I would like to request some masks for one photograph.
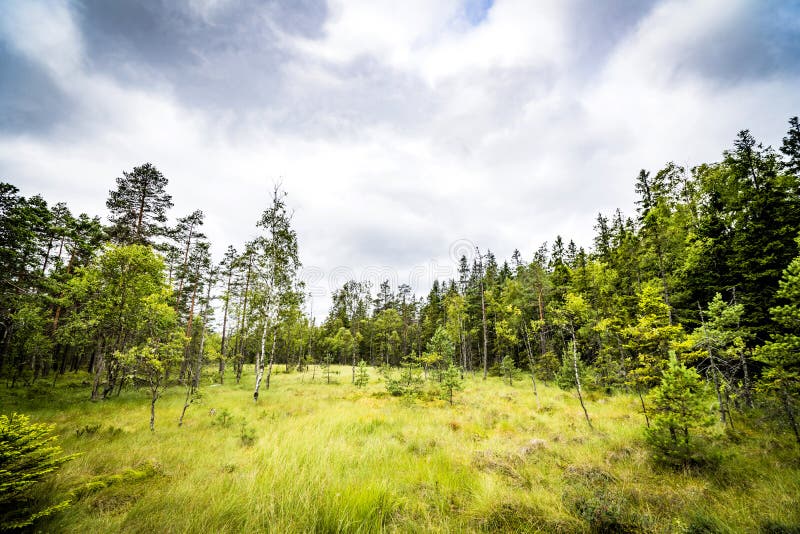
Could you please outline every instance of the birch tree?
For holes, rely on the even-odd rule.
[[[216,281],[217,271],[212,268],[207,268],[203,282],[206,294],[202,304],[202,311],[200,317],[202,324],[200,331],[199,347],[189,362],[190,379],[187,388],[185,400],[182,412],[179,421],[179,426],[181,426],[187,409],[196,399],[199,395],[199,390],[201,373],[204,360],[204,352],[207,329],[209,322],[209,311],[211,308],[211,291]]]
[[[578,342],[576,332],[586,323],[588,314],[590,309],[582,296],[571,293],[567,293],[565,302],[563,306],[553,310],[556,316],[556,324],[565,330],[570,340],[568,344],[569,348],[570,356],[565,355],[565,358],[571,357],[572,370],[578,398],[586,420],[589,427],[593,428],[583,397],[579,369]]]
[[[225,284],[225,289],[222,296],[223,306],[223,321],[221,331],[220,358],[219,359],[219,376],[220,384],[224,383],[226,356],[227,327],[229,311],[232,297],[232,289],[234,281],[235,264],[237,257],[236,248],[229,246],[219,268],[222,279]]]
[[[295,291],[296,272],[300,265],[296,232],[291,227],[291,215],[288,211],[285,200],[286,194],[277,184],[273,189],[270,204],[263,213],[257,225],[264,233],[255,240],[255,267],[258,277],[257,283],[258,303],[258,313],[261,318],[261,332],[260,349],[256,361],[256,380],[253,397],[258,402],[259,392],[267,368],[266,385],[268,389],[275,356],[277,333],[277,323],[282,307],[286,305]],[[267,341],[271,336],[270,347],[267,360]]]

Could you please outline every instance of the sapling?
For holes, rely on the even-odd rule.
[[[441,388],[443,394],[448,400],[451,405],[453,404],[453,393],[454,391],[463,389],[463,381],[461,377],[461,373],[458,367],[451,363],[448,367],[442,374]]]
[[[652,391],[650,397],[652,415],[650,428],[646,429],[646,440],[653,449],[655,458],[660,461],[687,466],[696,452],[696,447],[690,439],[692,430],[712,425],[713,418],[709,413],[706,406],[707,388],[696,371],[686,367],[676,359],[675,353],[671,352],[667,369],[663,372],[661,384]]]
[[[507,379],[510,386],[513,385],[513,379],[516,369],[513,358],[507,355],[501,360],[500,367],[503,377]]]
[[[47,507],[42,507],[34,497],[36,485],[61,467],[63,463],[76,457],[77,455],[63,456],[61,447],[56,444],[57,436],[52,434],[55,425],[31,423],[27,416],[15,413],[10,416],[2,415],[0,421],[0,531],[19,529],[29,526],[38,518],[46,516],[65,508],[70,504],[69,499]]]
[[[358,364],[356,369],[355,378],[355,385],[360,388],[365,388],[369,381],[369,375],[367,365],[365,361],[361,360]]]

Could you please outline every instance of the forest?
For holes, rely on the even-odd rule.
[[[325,318],[308,314],[290,193],[275,185],[262,214],[253,214],[256,238],[237,248],[205,237],[203,205],[187,215],[173,214],[167,178],[150,162],[120,173],[96,214],[74,214],[64,202],[21,194],[12,183],[0,183],[0,510],[0,530],[99,531],[451,532],[800,532],[800,121],[793,117],[778,149],[764,145],[743,129],[717,161],[686,168],[673,163],[635,175],[636,212],[598,213],[592,243],[577,244],[566,235],[502,260],[483,247],[461,257],[455,279],[436,280],[427,295],[416,295],[409,285],[350,280],[335,290]]]

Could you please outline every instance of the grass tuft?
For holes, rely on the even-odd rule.
[[[223,384],[212,384],[214,373],[207,374],[202,406],[188,411],[182,428],[176,424],[184,400],[181,388],[171,388],[156,405],[156,432],[149,432],[149,403],[145,391],[126,390],[106,402],[89,402],[84,374],[61,377],[55,387],[38,385],[35,394],[21,389],[0,389],[0,402],[5,410],[27,413],[36,421],[55,423],[65,453],[82,452],[39,491],[72,496],[73,505],[36,525],[41,531],[220,532],[749,532],[800,532],[800,463],[790,442],[766,429],[756,416],[738,415],[736,433],[719,427],[704,447],[705,464],[679,471],[657,467],[643,444],[643,422],[636,397],[595,391],[586,397],[596,430],[588,429],[575,394],[540,384],[538,403],[528,383],[468,376],[454,406],[430,394],[408,399],[390,396],[374,370],[366,389],[355,388],[348,380],[330,384],[308,373],[279,373],[256,404],[251,399],[252,369],[238,385],[230,375]]]

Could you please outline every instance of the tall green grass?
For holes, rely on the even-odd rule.
[[[74,505],[37,527],[47,532],[455,532],[476,531],[499,532],[723,532],[796,531],[800,526],[800,465],[790,440],[771,434],[755,420],[738,420],[740,429],[733,437],[716,428],[709,447],[717,451],[718,464],[698,472],[673,472],[652,466],[642,440],[643,419],[634,396],[588,393],[588,407],[596,429],[590,432],[574,394],[546,386],[540,387],[540,409],[525,381],[511,386],[494,377],[485,382],[469,376],[453,407],[430,392],[413,401],[390,396],[373,370],[370,384],[364,391],[349,384],[349,368],[341,368],[337,384],[325,384],[318,373],[279,373],[256,404],[251,398],[252,372],[246,374],[242,384],[204,385],[202,402],[191,405],[182,427],[177,427],[184,391],[175,386],[157,403],[156,432],[148,430],[149,407],[146,393],[129,390],[107,401],[91,403],[81,375],[68,376],[52,387],[42,384],[34,391],[1,389],[3,412],[20,411],[56,425],[66,452],[82,452],[39,492],[73,495]],[[233,416],[227,425],[222,424],[223,411]]]

